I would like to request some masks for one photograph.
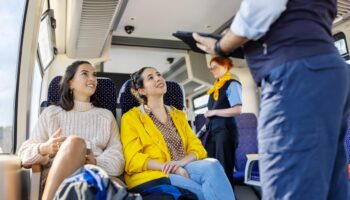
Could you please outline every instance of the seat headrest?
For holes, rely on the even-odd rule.
[[[97,86],[96,91],[95,93],[100,105],[100,107],[105,108],[111,111],[116,118],[116,113],[117,101],[116,86],[114,82],[111,79],[102,77],[97,77]],[[62,76],[57,76],[50,82],[48,92],[48,100],[46,100],[50,103],[58,103],[60,97],[59,90],[59,84],[61,80]]]
[[[235,119],[239,128],[256,128],[257,126],[257,119],[254,113],[241,113],[241,114],[235,117]]]
[[[170,105],[180,110],[184,110],[185,106],[183,105],[185,105],[184,100],[185,102],[184,92],[183,88],[178,83],[171,81],[166,81],[167,88],[167,92],[164,96],[164,101],[165,105]],[[131,108],[136,107],[140,105],[138,101],[132,94],[130,90],[131,86],[131,80],[127,80],[123,85],[119,93],[118,100],[118,102],[121,106],[122,114],[123,114],[130,110]]]

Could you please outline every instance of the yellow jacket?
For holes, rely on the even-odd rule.
[[[169,176],[160,171],[148,170],[147,167],[147,163],[149,159],[153,159],[163,163],[172,160],[162,133],[158,129],[149,116],[144,110],[143,106],[135,107],[123,115],[121,123],[121,139],[126,163],[125,164],[125,179],[126,183],[130,189],[148,181],[163,177]],[[184,112],[176,109],[177,108],[167,106],[168,110],[176,128],[182,140],[186,155],[191,152],[195,154],[197,159],[201,159],[206,158],[207,153],[200,141],[193,132],[188,123]]]

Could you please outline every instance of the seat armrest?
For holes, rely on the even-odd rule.
[[[256,164],[258,162],[259,158],[258,159],[258,154],[248,154],[247,156],[247,160],[245,168],[244,183],[248,185],[259,186],[260,188],[261,184],[260,181],[252,180],[251,175],[252,177],[252,171],[254,164]]]
[[[40,181],[42,168],[40,164],[34,164],[36,165],[31,165],[30,170],[31,170],[30,175],[30,199],[33,200],[37,200],[39,199],[40,191]]]
[[[41,165],[39,164],[35,164],[31,166],[31,169],[32,173],[41,173],[42,169]]]

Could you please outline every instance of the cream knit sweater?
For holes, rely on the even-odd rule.
[[[90,143],[92,152],[94,153],[96,159],[97,165],[103,168],[110,176],[117,176],[123,173],[125,164],[120,137],[117,125],[113,115],[109,110],[95,107],[90,103],[74,101],[74,109],[67,111],[58,106],[50,106],[44,110],[40,116],[38,121],[31,134],[30,139],[23,143],[19,151],[19,155],[22,161],[23,165],[40,164],[46,163],[49,158],[38,154],[38,145],[47,141],[58,128],[62,128],[62,136],[76,135],[86,140],[85,141]]]

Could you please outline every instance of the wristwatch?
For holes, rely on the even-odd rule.
[[[225,58],[229,57],[229,53],[227,53],[223,52],[220,46],[220,40],[218,40],[215,42],[214,49],[215,53],[220,56],[222,57],[226,57]]]

